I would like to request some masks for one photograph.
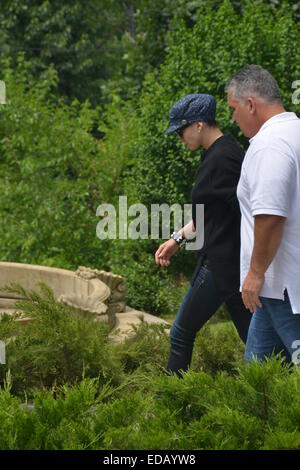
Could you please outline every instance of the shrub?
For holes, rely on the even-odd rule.
[[[244,346],[237,333],[233,324],[229,322],[214,324],[210,322],[201,329],[196,338],[193,353],[191,368],[192,371],[203,371],[213,376],[225,370],[229,375],[237,375],[237,367],[243,364],[244,360]],[[137,341],[118,346],[123,366],[126,372],[136,372],[147,371],[150,375],[164,373],[167,365],[170,348],[170,344],[169,335],[163,325],[151,325],[144,324],[136,330],[137,336]]]
[[[74,383],[84,377],[99,377],[102,384],[110,382],[119,383],[122,379],[122,368],[117,358],[109,352],[108,341],[108,325],[98,322],[94,322],[92,318],[85,317],[67,306],[55,301],[52,291],[46,285],[41,285],[41,293],[24,291],[20,286],[12,288],[13,292],[19,292],[25,300],[18,301],[17,306],[23,310],[22,314],[33,319],[26,327],[13,324],[13,316],[10,320],[6,318],[0,320],[0,337],[7,340],[14,334],[14,340],[7,341],[6,352],[7,361],[6,365],[1,367],[1,381],[4,381],[6,372],[10,369],[12,393],[23,396],[25,392],[30,397],[34,388],[49,388],[56,384]]]
[[[136,331],[137,337],[135,341],[131,343],[126,343],[117,347],[119,356],[126,373],[130,373],[136,370],[139,372],[143,370],[152,371],[153,374],[157,374],[162,372],[166,366],[169,352],[169,338],[164,325],[152,325],[142,324]]]
[[[200,160],[200,154],[190,152],[179,140],[176,136],[165,136],[164,132],[168,125],[168,116],[173,103],[188,93],[211,93],[217,98],[217,118],[222,129],[233,133],[245,148],[248,143],[232,120],[225,93],[225,84],[235,71],[247,63],[258,63],[267,68],[278,81],[286,110],[297,111],[296,107],[291,102],[292,92],[292,82],[300,76],[300,62],[298,48],[300,38],[299,27],[294,18],[291,6],[285,3],[276,9],[271,3],[246,0],[237,13],[229,0],[225,0],[216,6],[216,2],[201,2],[197,15],[198,19],[192,27],[180,19],[174,19],[167,39],[168,53],[163,64],[146,76],[141,97],[131,117],[137,125],[136,140],[131,142],[130,161],[125,164],[121,174],[124,191],[128,196],[130,201],[143,203],[150,209],[151,204],[174,203],[185,204],[190,203],[190,195],[194,180],[194,175]],[[158,282],[149,263],[142,278],[149,294],[143,298],[135,287],[132,297],[137,299],[139,307],[157,313],[163,310],[157,305],[156,286]],[[168,273],[173,277],[183,272],[189,279],[195,262],[194,255],[182,250],[173,257]],[[127,259],[137,256],[139,262],[143,253],[151,248],[153,256],[160,242],[150,244],[148,240],[137,240],[136,243],[128,246],[129,252]],[[149,273],[155,289],[148,291]],[[132,274],[124,267],[124,271],[131,282]],[[111,252],[111,260],[115,255],[115,246]]]
[[[76,268],[80,265],[88,265],[107,269],[107,240],[101,241],[96,237],[96,208],[102,200],[106,200],[110,187],[108,182],[112,169],[102,163],[102,146],[91,134],[94,122],[98,115],[97,111],[92,110],[88,102],[80,104],[76,100],[69,106],[61,100],[57,102],[53,97],[57,87],[57,75],[53,67],[46,70],[41,80],[36,80],[29,72],[29,65],[20,55],[18,68],[14,72],[7,62],[3,65],[1,78],[7,83],[7,104],[1,108],[0,147],[0,184],[1,194],[0,209],[2,214],[0,255],[2,260],[51,265],[67,268]]]
[[[157,315],[170,315],[174,317],[177,311],[188,286],[187,282],[182,274],[171,276],[167,270],[156,265],[154,255],[158,245],[155,248],[153,242],[149,240],[145,244],[138,240],[130,240],[122,241],[112,242],[110,254],[110,267],[113,272],[117,272],[124,276],[127,285],[126,300],[128,304],[142,310],[150,312]]]
[[[232,322],[223,322],[217,324],[213,327],[209,324],[205,325],[200,331],[196,339],[193,352],[192,365],[192,370],[202,370],[214,376],[217,372],[226,371],[231,374],[235,374],[237,365],[243,363],[244,359],[244,345],[239,336]]]
[[[299,368],[291,369],[277,358],[273,357],[262,364],[255,361],[248,365],[241,364],[233,377],[223,371],[212,375],[202,371],[197,372],[190,370],[180,380],[176,375],[168,376],[161,372],[160,353],[165,354],[162,346],[161,351],[154,349],[154,337],[148,339],[148,346],[143,354],[146,339],[140,336],[135,351],[141,351],[141,361],[136,352],[135,363],[130,363],[122,383],[103,383],[103,378],[85,378],[72,384],[51,385],[50,389],[43,388],[32,392],[34,403],[32,411],[27,410],[27,403],[21,405],[21,399],[14,396],[12,380],[8,371],[0,392],[0,416],[1,422],[0,449],[131,449],[220,449],[224,450],[241,449],[299,449],[299,417],[300,403],[298,393],[300,377]],[[160,344],[159,327],[152,328],[157,340]],[[117,355],[124,359],[124,349],[116,347]],[[106,364],[110,360],[106,357],[102,359]]]
[[[234,10],[229,0],[224,0],[217,11],[209,1],[199,9],[199,19],[191,29],[181,20],[175,21],[169,35],[168,52],[165,63],[146,78],[139,108],[141,136],[137,146],[136,166],[130,190],[145,204],[157,202],[178,203],[188,202],[196,168],[199,162],[199,158],[183,147],[176,136],[172,138],[163,134],[168,125],[168,113],[174,102],[189,93],[210,93],[217,98],[217,118],[223,128],[233,132],[240,139],[242,134],[231,120],[224,89],[227,81],[237,69],[248,63],[257,63],[267,68],[279,82],[284,103],[289,110],[297,110],[291,102],[292,83],[300,74],[300,62],[298,50],[299,38],[299,28],[293,17],[291,8],[285,3],[278,9],[264,3],[249,0],[244,3],[243,16],[238,15]]]

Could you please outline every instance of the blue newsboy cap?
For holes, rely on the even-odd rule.
[[[216,101],[214,97],[208,94],[189,94],[182,98],[182,99],[175,103],[170,112],[169,118],[170,120],[169,127],[164,134],[170,134],[187,125],[195,122],[215,120],[216,112]]]

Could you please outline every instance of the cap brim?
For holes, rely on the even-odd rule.
[[[168,135],[176,131],[182,127],[183,126],[179,126],[171,125],[173,126],[169,126],[169,128],[165,131],[165,135]]]

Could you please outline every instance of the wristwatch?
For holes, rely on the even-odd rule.
[[[185,244],[186,240],[182,235],[177,232],[174,232],[172,233],[170,238],[174,240],[179,246],[183,246]]]

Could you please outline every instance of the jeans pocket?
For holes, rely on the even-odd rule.
[[[196,289],[202,287],[204,284],[206,280],[208,269],[204,266],[202,266],[199,271],[196,278],[194,283],[193,285]]]

